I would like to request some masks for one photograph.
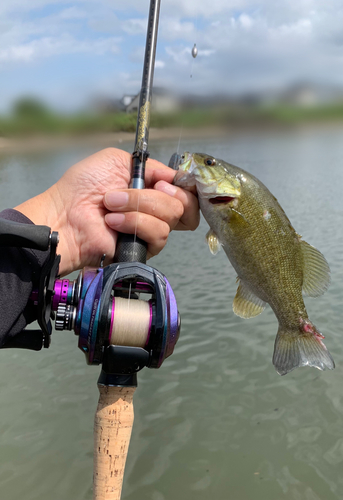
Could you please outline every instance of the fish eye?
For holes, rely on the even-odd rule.
[[[214,158],[208,158],[206,159],[205,159],[204,163],[206,164],[204,165],[213,166],[217,163],[216,162]]]

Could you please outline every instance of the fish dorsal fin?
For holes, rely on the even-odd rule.
[[[257,297],[250,289],[248,285],[242,280],[238,278],[239,284],[236,295],[233,302],[233,310],[236,315],[242,318],[251,318],[256,316],[260,314],[264,309],[266,303],[262,300]]]
[[[208,244],[210,250],[213,255],[216,255],[221,248],[221,245],[216,234],[215,233],[211,228],[207,233],[206,236],[206,240]]]
[[[325,258],[319,250],[302,240],[300,241],[303,259],[303,293],[312,297],[317,297],[323,294],[327,289],[330,283],[330,268]]]

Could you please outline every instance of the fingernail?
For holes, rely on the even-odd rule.
[[[126,206],[129,200],[129,196],[127,192],[123,192],[117,191],[119,192],[109,192],[105,194],[105,202],[106,206],[110,209]]]
[[[174,197],[177,191],[178,190],[176,186],[170,184],[164,181],[158,181],[160,182],[156,183],[155,188],[156,189],[167,194]]]
[[[109,226],[117,226],[121,225],[124,221],[125,219],[125,215],[123,214],[116,213],[112,213],[110,214],[106,214],[105,218],[106,222]]]

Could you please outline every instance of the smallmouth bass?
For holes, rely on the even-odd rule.
[[[206,236],[211,252],[215,255],[222,246],[238,276],[237,280],[239,284],[233,304],[234,313],[243,318],[250,318],[259,315],[268,303],[277,317],[279,325],[274,347],[273,363],[279,375],[284,375],[298,367],[305,366],[312,366],[322,370],[335,368],[333,358],[322,341],[324,337],[309,319],[303,299],[303,293],[312,297],[318,297],[326,291],[330,282],[330,268],[323,255],[316,249],[301,239],[292,226],[288,218],[276,199],[262,182],[246,171],[224,161],[202,153],[185,153],[174,180],[174,184],[181,187],[196,187],[201,210],[211,229]]]

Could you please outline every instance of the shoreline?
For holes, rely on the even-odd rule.
[[[50,136],[37,136],[21,138],[10,138],[0,137],[0,154],[42,151],[59,148],[66,148],[85,145],[96,145],[102,148],[111,147],[116,147],[120,148],[123,143],[131,143],[133,149],[135,138],[135,132],[112,132],[110,133],[94,133],[85,135],[73,136]],[[299,131],[303,132],[317,130],[326,130],[343,128],[343,123],[322,122],[320,123],[310,123],[293,126],[270,127],[266,126],[234,127],[234,126],[222,128],[217,127],[183,128],[151,128],[149,132],[149,140],[152,142],[156,141],[171,140],[178,141],[181,135],[182,139],[223,138],[230,136],[241,136],[244,134],[286,133],[292,131]]]
[[[21,138],[10,138],[0,137],[0,154],[5,153],[35,151],[68,147],[87,145],[91,144],[98,145],[102,147],[120,147],[121,144],[128,143],[134,144],[136,132],[114,132],[112,133],[98,133],[76,136],[62,136],[37,136]],[[182,132],[182,138],[217,137],[224,136],[228,133],[228,129],[207,129],[203,128],[197,129],[190,129],[172,128],[159,129],[155,128],[151,128],[149,132],[149,141],[155,141],[179,139]]]

